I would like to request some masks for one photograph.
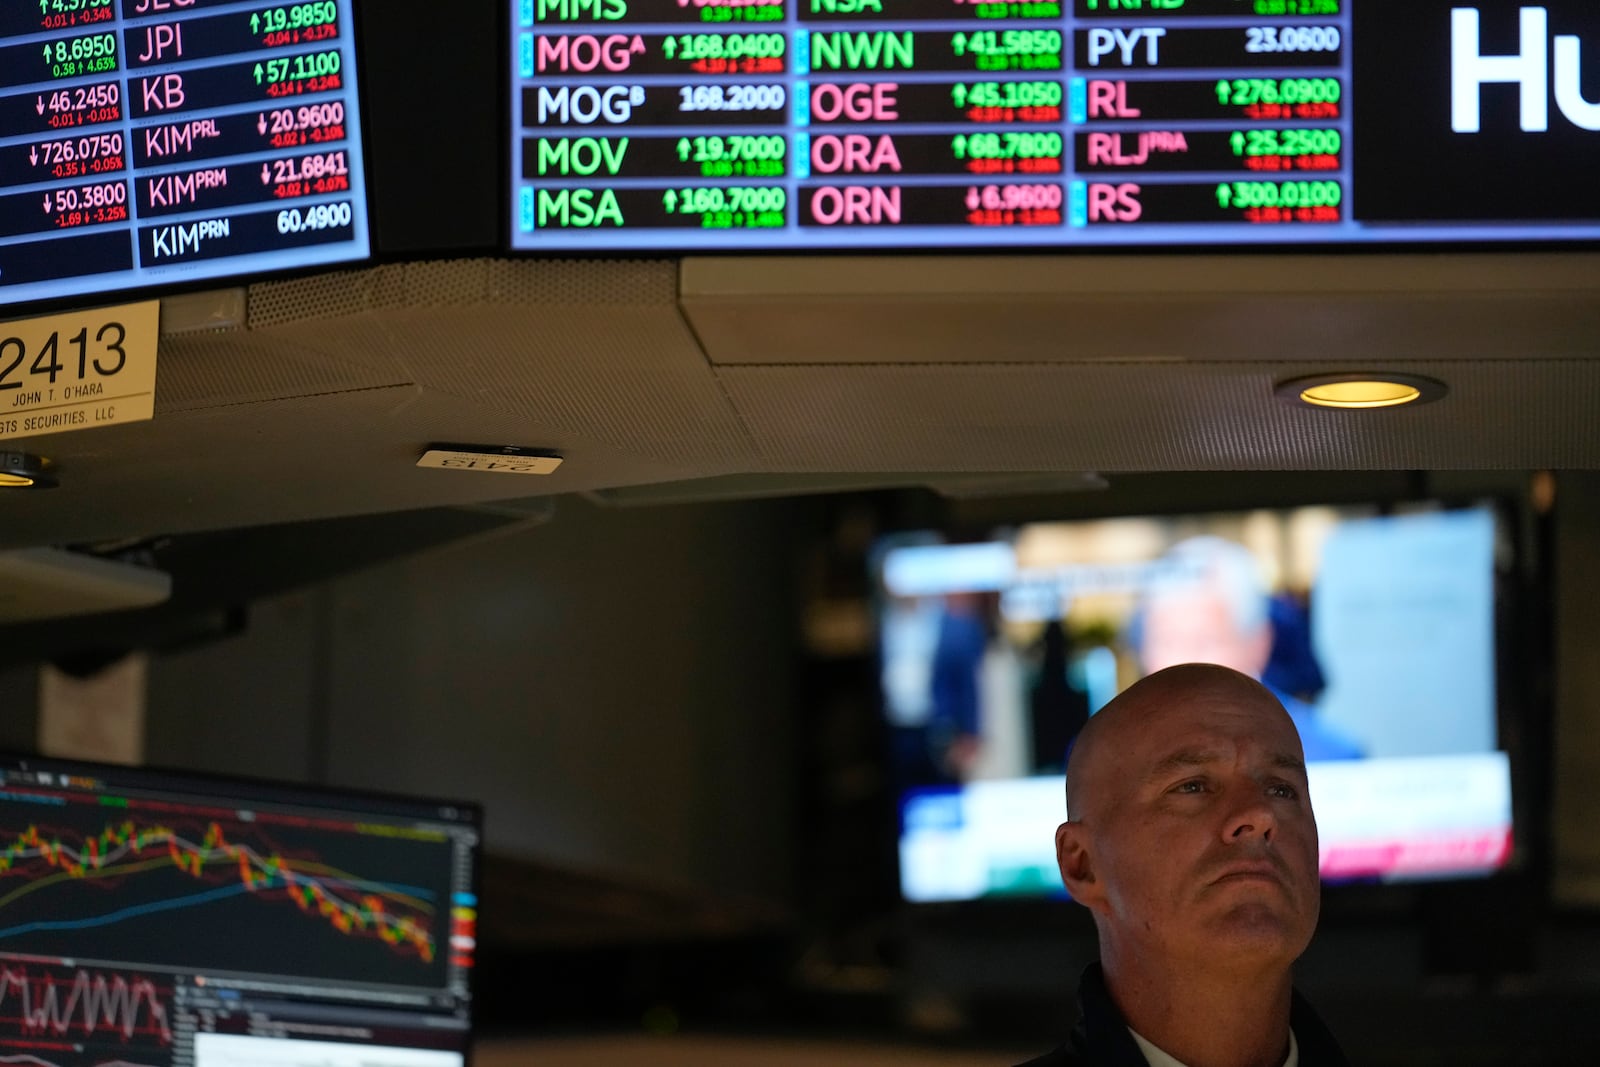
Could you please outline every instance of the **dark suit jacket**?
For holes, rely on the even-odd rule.
[[[1019,1067],[1149,1067],[1109,994],[1100,964],[1096,963],[1085,969],[1079,988],[1080,1019],[1066,1043],[1049,1053]],[[1307,1002],[1296,991],[1291,1008],[1291,1025],[1298,1045],[1300,1067],[1348,1067],[1348,1062],[1329,1031]]]

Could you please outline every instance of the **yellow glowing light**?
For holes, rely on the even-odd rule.
[[[23,475],[0,472],[0,488],[11,487],[21,488],[34,486],[35,482],[33,478]]]
[[[1333,408],[1363,409],[1393,407],[1413,403],[1421,398],[1422,392],[1413,385],[1399,382],[1376,380],[1359,380],[1316,384],[1300,391],[1300,399],[1309,404]]]

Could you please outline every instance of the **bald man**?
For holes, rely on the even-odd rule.
[[[1160,671],[1131,686],[1090,720],[1075,743],[1067,769],[1068,820],[1055,832],[1059,870],[1072,897],[1093,912],[1102,959],[1084,972],[1079,991],[1081,1019],[1066,1045],[1024,1067],[1346,1067],[1347,1062],[1330,1033],[1291,985],[1291,966],[1309,944],[1319,915],[1318,842],[1300,739],[1294,723],[1272,692],[1244,674],[1217,665],[1185,664]]]

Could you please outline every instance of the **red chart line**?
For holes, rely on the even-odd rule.
[[[76,1028],[89,1037],[104,1029],[120,1033],[125,1041],[137,1035],[149,1035],[169,1045],[172,1039],[167,1012],[155,983],[141,977],[130,981],[119,975],[108,977],[79,969],[70,981],[47,975],[34,976],[26,968],[0,966],[0,1014],[15,1005],[16,1016],[0,1015],[6,1022],[14,1022],[26,1033],[65,1037]],[[141,1004],[147,1005],[149,1021],[140,1027]]]
[[[62,1067],[52,1061],[35,1056],[23,1054],[17,1055],[0,1055],[0,1064],[25,1065],[32,1067]],[[154,1067],[156,1065],[142,1064],[120,1059],[106,1061],[96,1064],[95,1067]]]

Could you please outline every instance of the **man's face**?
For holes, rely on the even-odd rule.
[[[1232,961],[1242,965],[1287,964],[1300,955],[1310,941],[1319,912],[1318,841],[1297,732],[1288,716],[1265,690],[1233,688],[1177,697],[1140,714],[1136,723],[1120,723],[1095,754],[1094,797],[1082,819],[1094,882],[1073,892],[1095,911],[1102,927],[1136,953],[1159,959],[1210,965]]]
[[[1271,633],[1264,625],[1251,632],[1241,631],[1224,595],[1213,583],[1197,583],[1190,589],[1168,592],[1151,600],[1145,609],[1139,655],[1145,673],[1149,674],[1183,663],[1215,663],[1258,679],[1270,654]]]

